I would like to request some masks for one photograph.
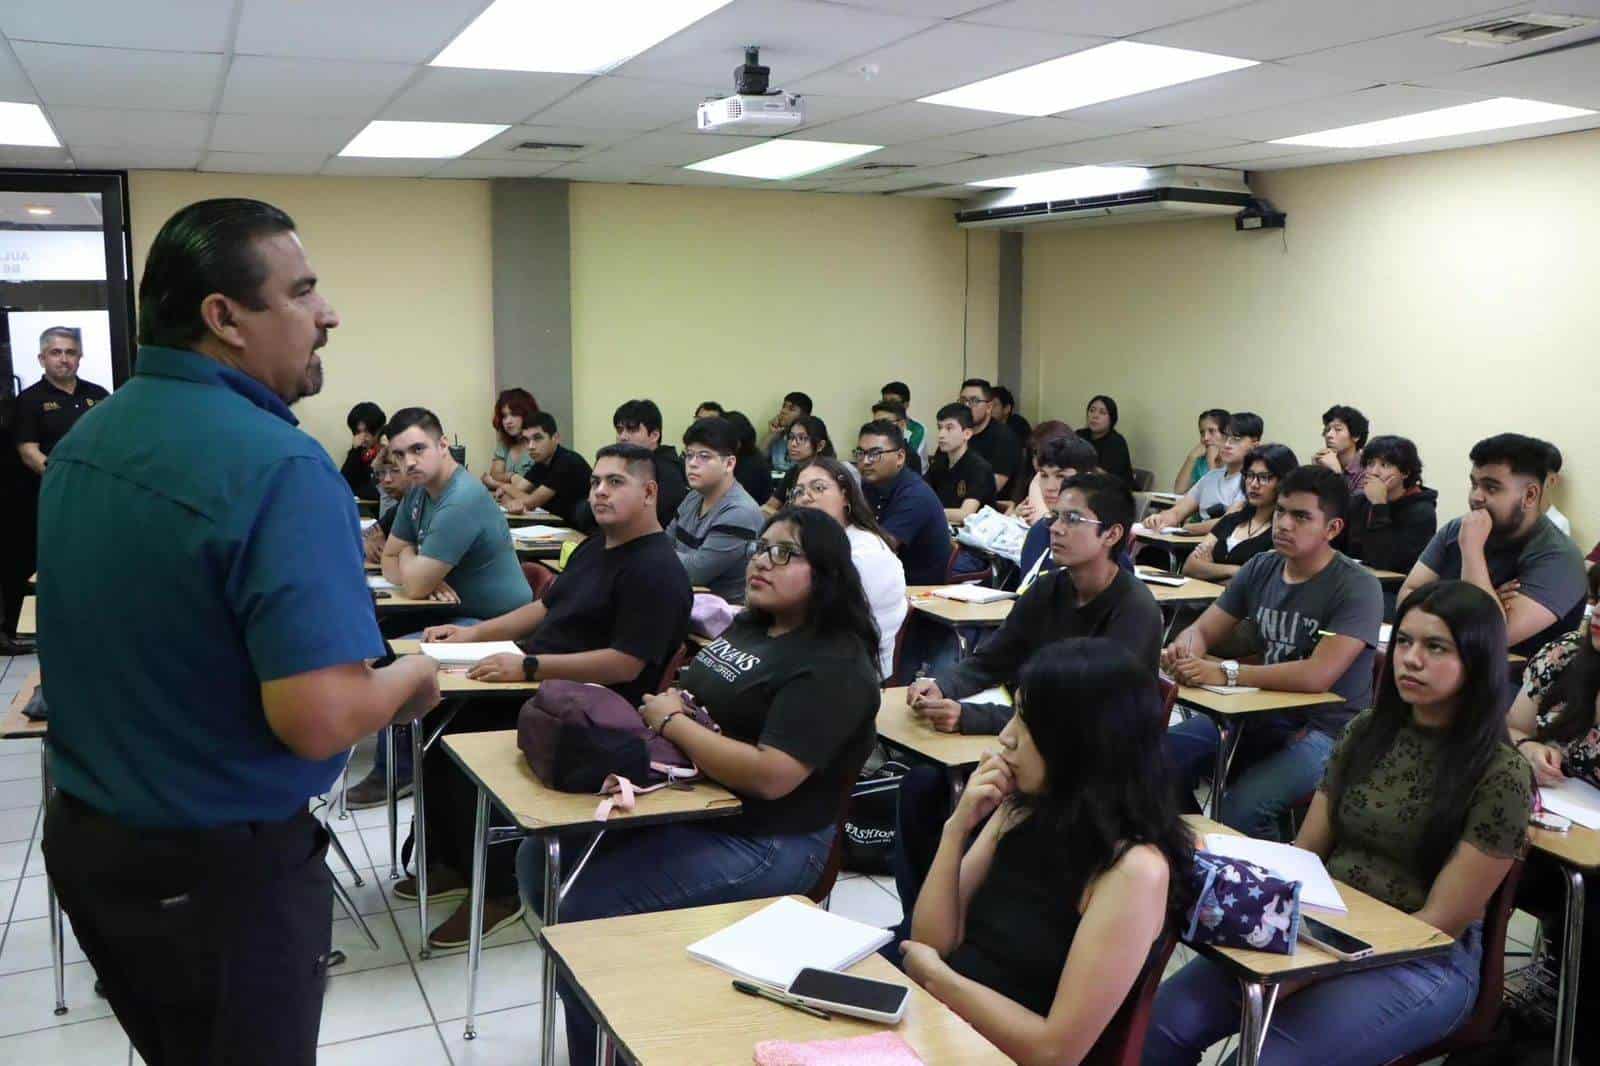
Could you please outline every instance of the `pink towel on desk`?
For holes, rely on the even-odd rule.
[[[760,1042],[755,1046],[754,1060],[756,1066],[870,1066],[923,1066],[923,1061],[909,1045],[895,1032],[883,1032],[860,1037],[799,1043],[777,1040]]]

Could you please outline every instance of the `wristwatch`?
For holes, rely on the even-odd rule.
[[[537,675],[539,668],[539,658],[535,655],[528,655],[523,658],[522,665],[525,680],[531,682],[537,680]]]
[[[1240,664],[1235,660],[1223,660],[1220,665],[1224,673],[1227,685],[1231,687],[1237,686]]]

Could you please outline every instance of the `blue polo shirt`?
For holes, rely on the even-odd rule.
[[[904,468],[893,480],[882,486],[863,480],[862,487],[867,500],[872,506],[880,526],[895,538],[898,545],[897,552],[904,565],[906,582],[910,585],[943,584],[948,575],[952,542],[949,526],[942,503],[923,478]]]
[[[319,444],[299,429],[287,406],[259,382],[194,352],[145,346],[132,381],[82,418],[53,454],[40,490],[38,607],[40,657],[51,712],[49,740],[55,784],[83,802],[127,824],[160,828],[204,827],[288,817],[334,782],[345,756],[314,762],[293,755],[267,727],[260,690],[261,683],[384,654],[364,576],[358,516],[347,484]]]

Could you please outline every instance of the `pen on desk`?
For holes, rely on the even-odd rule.
[[[767,999],[779,1004],[790,1007],[823,1020],[831,1020],[831,1014],[806,1004],[801,1003],[769,989],[749,982],[734,980],[732,984],[734,988],[744,994]]]

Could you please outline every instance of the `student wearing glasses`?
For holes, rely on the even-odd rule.
[[[576,921],[808,892],[821,875],[833,841],[843,791],[855,778],[874,745],[880,679],[876,664],[879,639],[842,526],[822,510],[796,507],[774,515],[751,547],[744,612],[689,663],[677,688],[644,697],[640,710],[646,725],[681,748],[706,776],[741,797],[742,812],[730,818],[659,825],[637,833],[612,833],[601,839],[562,904],[562,921]],[[563,982],[570,1062],[595,1061],[595,1023]],[[531,907],[542,908],[545,844],[529,840],[518,852],[518,879]],[[591,833],[580,831],[560,838],[563,863],[571,863],[590,843]],[[717,729],[689,712],[690,696]]]
[[[798,417],[789,428],[787,438],[788,457],[790,462],[774,498],[765,505],[764,510],[769,516],[788,504],[792,498],[799,469],[815,457],[838,458],[827,428],[821,418],[809,414]]]
[[[912,471],[918,474],[924,473],[925,461],[912,438],[912,427],[916,426],[920,432],[920,424],[912,422],[907,414],[905,405],[894,400],[883,400],[873,406],[871,410],[873,420],[884,420],[892,422],[899,428],[906,439],[907,465]]]
[[[942,584],[948,573],[952,539],[941,503],[923,478],[912,472],[906,465],[908,449],[900,429],[893,422],[873,421],[860,427],[854,457],[862,479],[864,496],[891,545],[904,564],[906,581],[912,585]]]
[[[1062,487],[1066,480],[1076,475],[1094,473],[1098,458],[1091,445],[1069,431],[1065,436],[1050,438],[1042,444],[1034,458],[1035,475],[1028,499],[1019,504],[1012,514],[1031,524],[1020,551],[1018,566],[1022,575],[1018,587],[1019,592],[1024,590],[1039,576],[1057,569],[1051,547],[1051,531]],[[1039,502],[1032,502],[1036,494]]]
[[[1181,572],[1186,576],[1213,582],[1227,582],[1253,557],[1272,548],[1272,527],[1280,481],[1299,465],[1294,452],[1283,444],[1265,444],[1250,451],[1243,463],[1244,505],[1224,516],[1186,559]]]
[[[798,418],[812,415],[813,405],[811,398],[803,392],[790,392],[785,396],[778,412],[769,422],[760,446],[767,452],[770,465],[774,473],[786,473],[792,464],[788,450],[788,433]]]
[[[693,586],[701,586],[732,604],[743,603],[746,548],[761,530],[763,519],[760,508],[734,477],[735,429],[725,420],[714,416],[694,422],[682,437],[689,490],[666,532]]]
[[[973,432],[969,446],[987,461],[994,472],[997,489],[1002,491],[1013,478],[1023,475],[1023,445],[1007,426],[993,417],[993,388],[987,380],[979,378],[969,378],[962,383],[958,401],[967,407],[971,415]]]
[[[1221,451],[1223,465],[1200,478],[1172,507],[1147,517],[1143,525],[1152,530],[1181,526],[1192,518],[1198,519],[1187,528],[1195,532],[1209,533],[1221,517],[1244,500],[1242,473],[1245,456],[1260,444],[1265,425],[1260,416],[1250,412],[1237,412],[1230,416]]]

